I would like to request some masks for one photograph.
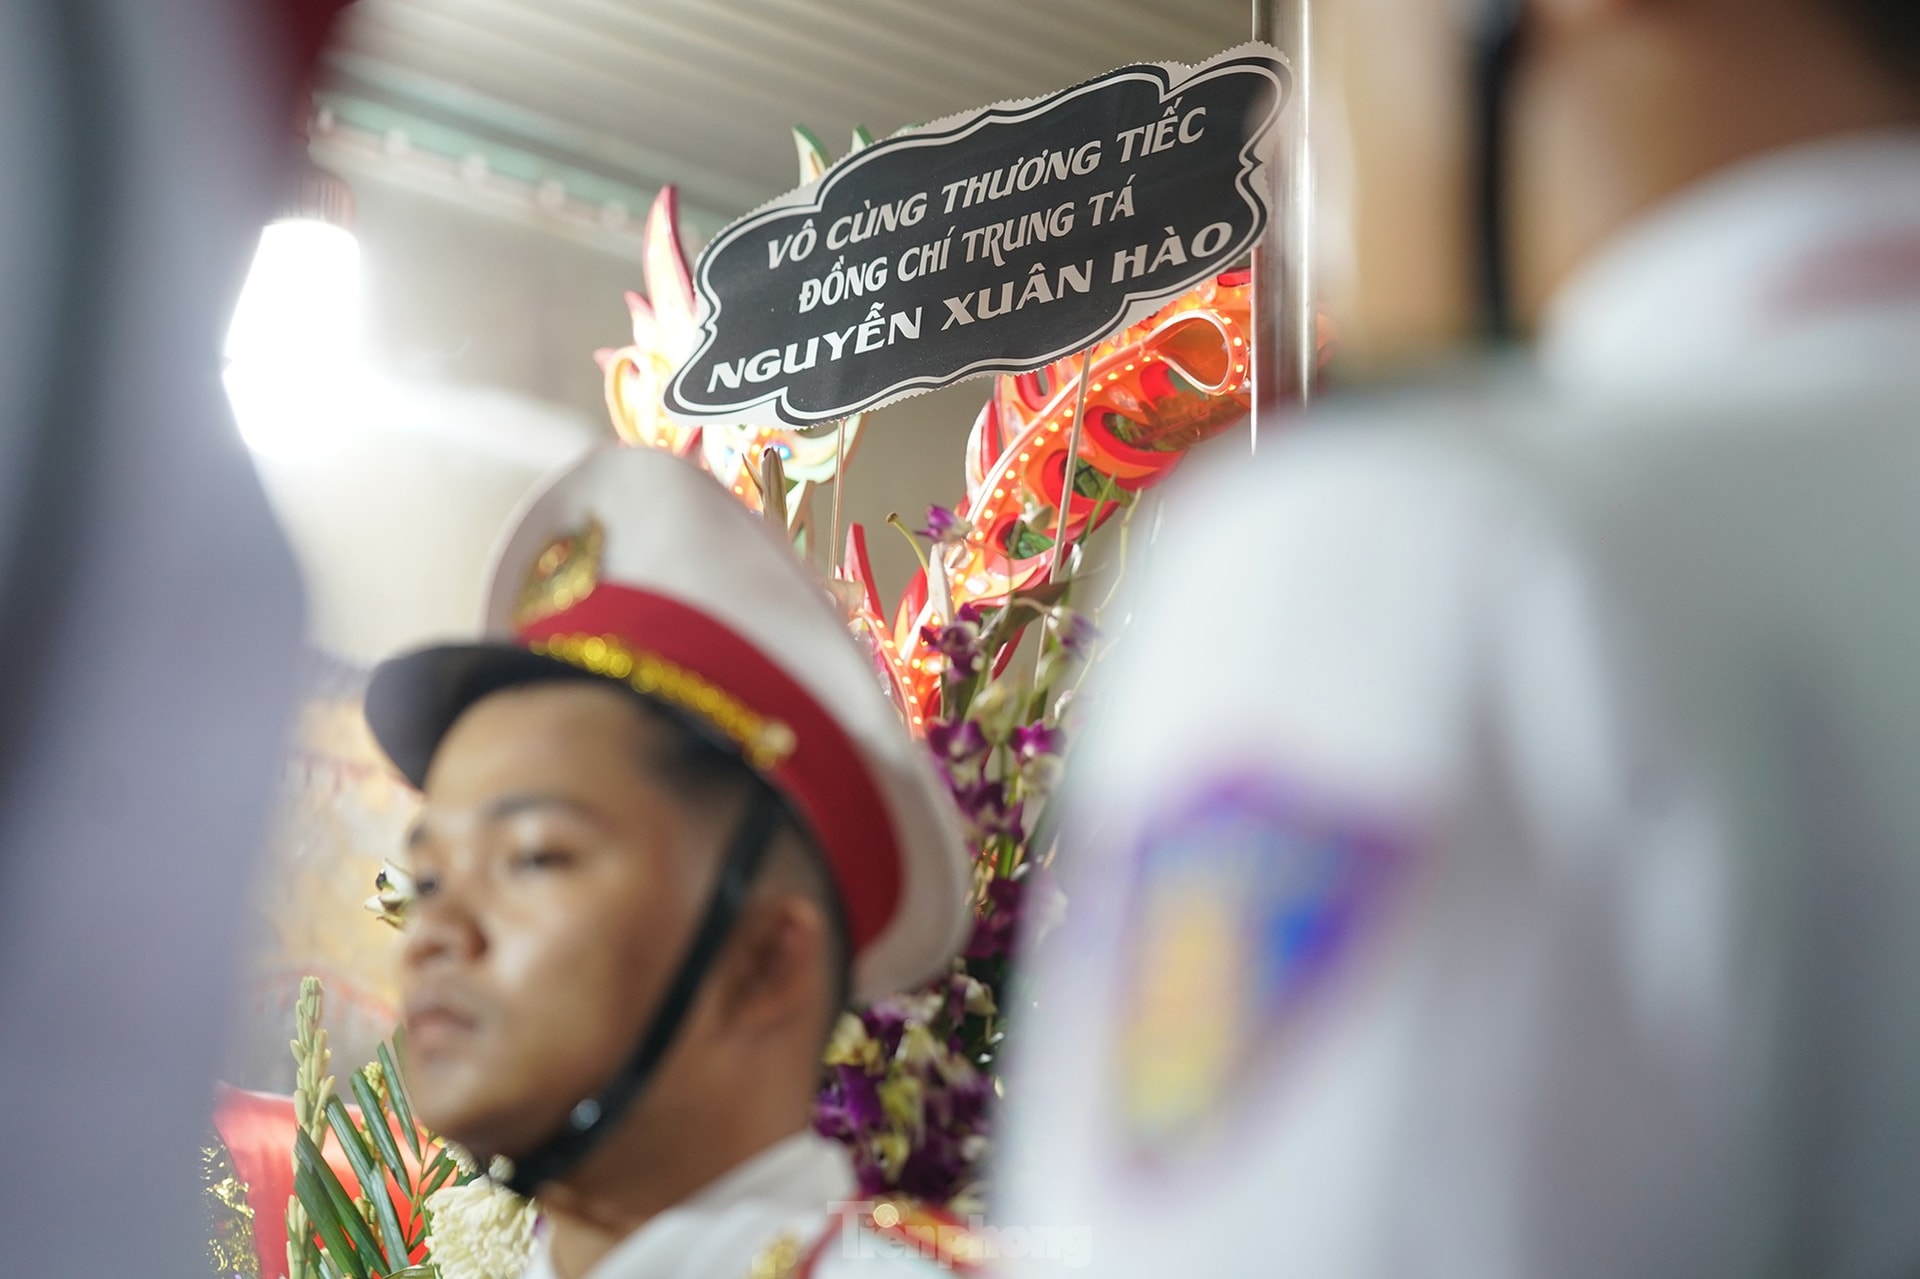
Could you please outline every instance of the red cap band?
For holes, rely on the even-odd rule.
[[[769,720],[780,721],[793,731],[793,747],[783,760],[762,772],[805,821],[834,874],[855,953],[883,932],[899,905],[903,877],[902,852],[889,810],[862,754],[835,719],[801,685],[747,641],[713,617],[672,598],[602,582],[572,606],[521,629],[518,639],[526,644],[579,635],[611,638],[687,671]]]

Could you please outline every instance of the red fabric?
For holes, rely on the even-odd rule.
[[[341,12],[351,4],[353,0],[282,0],[277,7],[280,15],[280,24],[286,36],[286,45],[291,61],[289,69],[297,76],[296,86],[303,88],[314,73],[334,23]]]
[[[304,140],[313,91],[319,76],[319,61],[339,16],[354,0],[278,0],[263,7],[278,57],[273,87],[285,105],[294,135]]]
[[[247,1200],[254,1213],[253,1227],[261,1279],[283,1279],[286,1274],[286,1209],[294,1187],[292,1165],[296,1131],[292,1097],[248,1091],[217,1084],[213,1116],[214,1128],[232,1157],[235,1174],[247,1187]],[[330,1138],[321,1146],[328,1163],[350,1194],[360,1195],[360,1184],[337,1141]],[[411,1215],[402,1206],[400,1218],[402,1229],[411,1231]],[[359,1108],[348,1106],[349,1112],[359,1118]],[[411,1153],[403,1149],[402,1154],[411,1164]]]
[[[213,1120],[215,1129],[231,1154],[236,1174],[247,1188],[248,1202],[254,1212],[254,1232],[262,1279],[286,1276],[286,1209],[293,1190],[294,1113],[292,1097],[238,1090],[222,1084],[217,1086]],[[358,1181],[335,1142],[325,1146],[329,1163],[345,1185],[357,1188]]]
[[[902,848],[885,803],[863,755],[835,719],[803,688],[748,641],[711,616],[668,597],[603,582],[574,606],[521,631],[523,643],[576,634],[617,637],[636,650],[652,653],[729,693],[758,714],[785,722],[795,733],[798,747],[768,776],[807,823],[837,880],[855,952],[881,934],[899,906],[903,876]]]

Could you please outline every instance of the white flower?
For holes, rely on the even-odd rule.
[[[869,1036],[859,1016],[849,1011],[841,1013],[822,1059],[829,1065],[858,1065],[869,1069],[878,1062],[880,1044]]]
[[[1065,776],[1065,763],[1058,756],[1040,755],[1026,762],[1021,769],[1023,788],[1025,795],[1044,797],[1058,789]]]
[[[365,909],[393,927],[402,927],[417,895],[414,878],[404,869],[387,861],[376,878],[376,893],[364,903]]]
[[[964,1006],[969,1014],[977,1016],[992,1016],[998,1012],[992,990],[984,984],[970,976],[963,976]]]
[[[926,1074],[939,1063],[943,1053],[943,1047],[924,1023],[910,1022],[904,1027],[898,1053],[898,1060],[908,1068]]]
[[[483,1178],[463,1185],[445,1187],[429,1196],[425,1204],[428,1214],[427,1242],[430,1260],[444,1279],[520,1279],[531,1256],[536,1212],[530,1202]]]
[[[1011,686],[1012,680],[990,679],[975,696],[967,712],[968,717],[978,722],[986,737],[994,743],[1004,742],[1011,732],[1021,707]]]

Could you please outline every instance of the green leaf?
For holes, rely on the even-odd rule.
[[[362,1121],[373,1141],[376,1150],[385,1164],[404,1185],[408,1179],[398,1145],[387,1122],[389,1114],[370,1084],[361,1073],[357,1072],[351,1077],[351,1087],[360,1106]]]
[[[328,1101],[327,1118],[359,1181],[362,1196],[373,1203],[385,1244],[382,1271],[389,1266],[406,1264],[408,1250],[383,1172],[374,1162],[372,1154],[342,1102],[337,1097]],[[357,1094],[365,1091],[361,1101],[364,1114],[380,1115],[377,1102],[363,1077],[356,1072],[351,1080]],[[367,1108],[368,1102],[375,1102],[370,1113]]]
[[[290,1242],[289,1261],[292,1259],[291,1249],[298,1246],[300,1253],[300,1264],[303,1274],[312,1275],[320,1273],[320,1266],[324,1255],[310,1223],[305,1233],[305,1238],[295,1243]],[[300,1200],[302,1209],[311,1224],[312,1213],[307,1210],[305,1200],[300,1196],[296,1182],[296,1192],[293,1197]]]
[[[1015,519],[1005,538],[1005,549],[1010,556],[1016,559],[1030,559],[1050,549],[1054,544],[1054,539],[1033,528],[1022,521]]]
[[[813,131],[804,125],[797,124],[792,127],[797,147],[804,160],[810,151],[822,169],[831,167],[831,160],[823,143]]]
[[[421,1159],[422,1153],[416,1123],[404,1080],[396,1064],[397,1052],[390,1052],[387,1044],[383,1043],[377,1046],[377,1055],[387,1078],[389,1096],[401,1124],[403,1133],[416,1159]],[[402,1043],[402,1031],[396,1029],[393,1040],[396,1046]]]
[[[417,1192],[417,1203],[423,1204],[428,1197],[447,1183],[458,1170],[458,1165],[450,1159],[446,1159],[443,1163],[423,1176],[421,1184]]]
[[[1126,493],[1105,473],[1082,462],[1075,472],[1074,488],[1077,495],[1100,501],[1120,501]]]
[[[345,1255],[333,1257],[337,1264],[352,1267],[354,1279],[369,1279],[368,1260],[381,1258],[380,1250],[347,1192],[312,1140],[303,1132],[296,1132],[296,1188],[301,1170],[314,1182],[320,1197],[331,1209],[330,1219],[324,1220],[304,1193],[301,1199],[321,1231],[330,1253],[338,1246],[349,1246]],[[332,1234],[342,1236],[337,1243],[328,1234],[330,1227]]]
[[[1124,444],[1137,447],[1144,432],[1140,423],[1118,412],[1108,412],[1105,416],[1104,424],[1111,433]]]
[[[324,1245],[320,1260],[323,1269],[344,1271],[348,1279],[371,1279],[363,1260],[354,1250],[342,1226],[339,1213],[334,1209],[330,1195],[310,1168],[302,1167],[295,1172],[295,1189]],[[303,1132],[295,1141],[306,1139]]]

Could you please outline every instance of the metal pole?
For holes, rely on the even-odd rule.
[[[1251,443],[1257,453],[1262,427],[1272,423],[1288,399],[1304,404],[1311,398],[1317,366],[1317,319],[1312,276],[1312,177],[1309,128],[1312,66],[1310,0],[1252,0],[1253,39],[1275,44],[1288,58],[1293,76],[1292,95],[1281,120],[1281,138],[1267,176],[1272,220],[1260,247],[1253,253],[1253,403]]]
[[[1079,450],[1082,438],[1082,426],[1086,410],[1091,359],[1093,347],[1089,346],[1081,354],[1075,410],[1069,433],[1065,466],[1063,473],[1063,489],[1051,558],[1048,579],[1052,583],[1059,583],[1067,549],[1067,531],[1074,488]]]
[[[1314,75],[1312,0],[1276,0],[1284,16],[1276,24],[1295,61],[1293,129],[1288,132],[1289,159],[1282,207],[1286,210],[1286,337],[1290,355],[1285,367],[1289,386],[1302,405],[1309,403],[1315,391],[1318,368],[1318,310],[1315,279],[1315,237],[1313,223],[1315,199],[1311,125]]]
[[[845,461],[845,433],[846,419],[842,418],[835,424],[836,462],[833,479],[831,525],[827,553],[827,564],[830,577],[837,579],[840,575],[843,547],[841,541],[841,491],[844,480],[843,474]]]

